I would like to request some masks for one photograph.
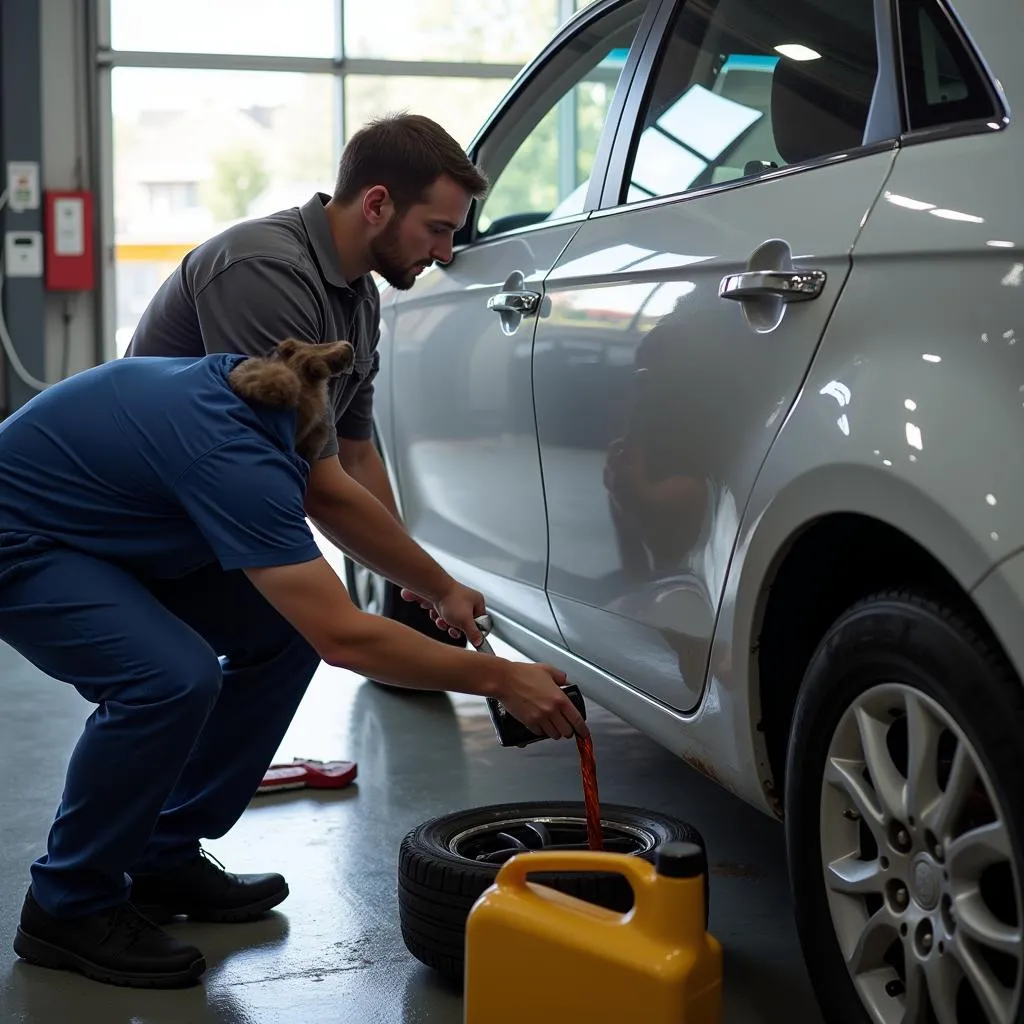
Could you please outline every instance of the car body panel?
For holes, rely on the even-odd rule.
[[[757,642],[759,609],[774,565],[804,526],[832,513],[859,513],[895,528],[922,547],[969,593],[997,562],[1024,546],[1024,527],[1019,514],[1024,494],[1019,438],[1024,422],[1024,329],[1024,246],[994,247],[987,242],[1024,240],[1024,216],[999,202],[1010,190],[1012,137],[1005,132],[994,133],[946,139],[904,149],[857,244],[850,278],[797,402],[779,434],[755,485],[729,576],[711,660],[708,699],[731,692],[752,702],[751,725],[756,729],[760,692],[770,696],[772,680],[757,680],[749,653]],[[989,618],[1002,642],[1022,656],[1016,630],[1008,636]],[[946,210],[966,213],[975,220],[947,219]],[[739,677],[715,673],[717,665],[728,665]],[[905,198],[927,207],[907,208]],[[751,736],[752,750],[761,743],[756,733]],[[730,652],[744,652],[737,665]]]
[[[754,182],[740,182],[640,209],[601,211],[556,227],[521,231],[460,251],[450,268],[428,272],[410,295],[397,296],[385,386],[392,388],[390,464],[415,536],[454,574],[485,591],[499,637],[527,657],[557,665],[593,699],[765,813],[782,814],[761,728],[761,699],[771,699],[773,681],[759,679],[756,654],[763,608],[776,568],[805,526],[833,513],[858,513],[900,531],[932,556],[975,602],[1020,673],[1024,674],[1024,525],[1020,521],[1024,484],[1018,440],[1024,419],[1023,304],[1024,220],[1017,198],[1018,127],[1009,115],[1024,83],[1009,5],[960,0],[956,16],[993,76],[1004,108],[989,122],[908,133],[897,152],[875,152],[832,166],[787,168]],[[695,343],[723,337],[744,350],[748,368],[729,377],[715,364],[700,367],[697,400],[728,402],[727,430],[708,433],[716,499],[682,506],[701,526],[683,544],[687,554],[710,542],[716,556],[681,580],[671,572],[650,573],[646,589],[624,575],[604,485],[605,447],[623,421],[635,357],[651,318],[651,306],[633,322],[614,319],[616,306],[639,310],[649,290],[663,305],[700,306],[694,336],[674,331],[667,364],[683,375]],[[829,316],[811,304],[790,308],[780,328],[760,334],[742,327],[740,307],[711,299],[721,274],[740,268],[756,245],[774,236],[787,239],[804,267],[816,256],[852,268]],[[550,301],[540,319],[508,339],[485,310],[486,296],[501,287],[510,269],[520,269]],[[431,373],[456,358],[499,376],[473,396],[465,373],[430,389]],[[817,328],[799,334],[799,353],[775,365],[766,359],[800,317]],[[533,376],[540,455],[529,455],[528,377]],[[504,461],[504,471],[465,456],[470,435]],[[666,657],[666,632],[690,645],[682,678],[675,650]],[[665,405],[660,414],[671,438],[680,434],[682,410]],[[449,426],[458,410],[471,410],[484,434]],[[611,170],[603,188],[592,187],[587,202],[614,203]],[[688,527],[661,523],[651,535],[669,543]],[[524,467],[522,492],[510,485],[514,451]],[[600,153],[613,164],[625,151],[605,136]],[[636,113],[635,89],[619,107],[625,123]],[[443,488],[450,480],[459,487],[460,514]],[[669,391],[674,382],[666,372],[654,385]],[[656,25],[663,28],[670,5],[659,6]],[[441,456],[416,445],[441,441]],[[621,597],[638,597],[622,615]]]
[[[700,698],[721,594],[745,504],[761,463],[793,402],[848,273],[850,250],[892,167],[891,149],[799,173],[771,176],[717,192],[595,216],[580,229],[545,282],[551,312],[537,324],[534,395],[548,512],[549,548],[548,593],[569,650],[680,711],[692,710]],[[786,242],[795,270],[822,270],[828,275],[822,294],[810,301],[776,305],[766,320],[760,300],[745,304],[719,296],[722,278],[754,266],[776,267],[775,257],[757,255],[771,239]]]
[[[567,190],[580,198],[569,215],[560,216],[557,207],[545,221],[464,245],[472,230],[476,204],[450,263],[426,270],[412,291],[396,296],[388,380],[391,401],[402,416],[393,418],[394,471],[402,489],[404,521],[420,543],[453,575],[485,592],[492,610],[513,609],[526,626],[557,641],[561,639],[544,589],[547,569],[547,529],[532,398],[534,315],[507,324],[487,303],[502,290],[542,291],[542,281],[586,217],[600,191],[603,178]],[[522,73],[470,149],[492,180],[491,199],[501,187],[500,172],[511,153],[563,96],[592,71],[591,58],[617,50],[622,38],[634,40],[620,64],[597,139],[595,162],[601,167],[644,42],[662,6],[662,0],[612,0],[581,13]],[[578,30],[586,34],[587,46],[561,45]],[[609,44],[605,28],[619,41]]]
[[[566,673],[570,681],[578,685],[588,700],[600,705],[657,742],[716,783],[767,814],[778,814],[778,808],[769,789],[762,788],[757,769],[760,750],[752,738],[756,735],[756,722],[752,719],[748,702],[743,699],[733,699],[717,685],[707,691],[704,698],[692,714],[679,712],[569,652],[563,645],[542,637],[523,627],[520,616],[513,618],[500,614],[493,615],[495,636],[528,659],[553,665]]]
[[[379,371],[374,383],[373,410],[373,428],[378,449],[385,464],[396,502],[401,513],[402,507],[402,487],[393,463],[394,443],[393,429],[394,423],[391,378],[391,364],[393,349],[395,306],[394,301],[398,293],[395,289],[385,286],[381,291],[380,337],[378,344]]]
[[[579,220],[499,238],[460,254],[447,268],[432,267],[396,306],[390,372],[392,401],[402,410],[394,425],[395,464],[402,488],[404,521],[418,541],[462,581],[485,592],[494,610],[513,609],[531,629],[559,638],[544,589],[547,557],[547,523],[536,438],[531,383],[534,318],[524,318],[512,336],[503,333],[499,316],[486,305],[514,271],[522,274],[525,288],[540,291],[541,282],[580,225]]]

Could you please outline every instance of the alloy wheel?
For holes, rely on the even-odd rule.
[[[1024,978],[1021,887],[1008,820],[981,759],[962,729],[938,702],[906,684],[883,684],[864,691],[850,705],[833,733],[826,760],[820,810],[821,850],[828,905],[842,955],[863,1004],[874,1024],[1012,1024],[1016,1021]]]

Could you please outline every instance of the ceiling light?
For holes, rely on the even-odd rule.
[[[775,47],[776,52],[792,60],[799,61],[809,61],[817,59],[821,59],[821,54],[814,50],[801,44],[795,43],[789,44],[781,44]]]

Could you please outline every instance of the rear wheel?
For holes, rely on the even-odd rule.
[[[1001,655],[950,609],[908,593],[885,593],[865,600],[844,613],[829,631],[810,664],[798,698],[790,742],[786,784],[786,831],[798,931],[820,1006],[829,1024],[1018,1024],[1024,1021],[1024,910],[1021,887],[1024,870],[1024,763],[1019,752],[1024,729],[1024,689]]]

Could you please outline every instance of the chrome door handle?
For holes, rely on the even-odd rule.
[[[490,297],[487,303],[488,309],[499,313],[511,313],[523,316],[530,315],[536,312],[539,307],[541,297],[540,293],[526,290],[500,292]]]
[[[812,300],[820,295],[826,282],[826,272],[821,270],[804,270],[784,271],[767,270],[740,273],[723,277],[720,283],[719,294],[721,298],[741,301],[762,297],[780,298],[786,302]]]

